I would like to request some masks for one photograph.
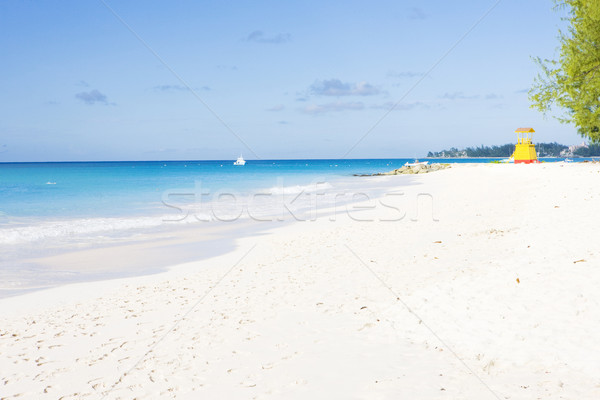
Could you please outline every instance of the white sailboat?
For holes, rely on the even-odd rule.
[[[244,166],[246,162],[241,154],[237,159],[233,164],[233,165],[238,166]]]

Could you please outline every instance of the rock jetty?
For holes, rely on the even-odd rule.
[[[404,166],[400,168],[388,172],[371,174],[355,174],[355,176],[379,176],[390,175],[413,174],[424,174],[449,168],[452,166],[449,164],[442,164],[436,163],[434,164],[428,164],[426,165],[422,164],[414,166]]]

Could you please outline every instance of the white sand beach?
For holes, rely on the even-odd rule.
[[[600,223],[600,163],[545,163],[536,165],[463,164],[435,173],[410,177],[412,185],[401,186],[408,176],[383,177],[391,195],[327,212],[319,220],[290,223],[237,241],[235,250],[219,256],[172,267],[168,272],[154,275],[65,286],[0,300],[0,399],[119,399],[184,398],[227,399],[600,399],[600,253],[598,242]],[[99,256],[111,260],[109,250]]]

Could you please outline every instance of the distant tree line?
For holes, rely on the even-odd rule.
[[[490,146],[468,147],[464,149],[458,149],[454,147],[448,150],[444,150],[437,152],[428,152],[427,157],[450,158],[473,157],[509,157],[513,154],[515,147],[514,143],[497,146]],[[571,153],[568,146],[554,142],[552,143],[536,143],[536,149],[540,157],[553,157],[570,156],[589,157],[600,156],[600,144],[591,144],[587,146],[582,146],[577,148]]]

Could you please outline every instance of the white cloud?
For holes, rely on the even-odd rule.
[[[428,16],[423,10],[417,7],[413,7],[409,9],[408,18],[412,20],[422,20],[427,18]]]
[[[390,71],[387,75],[388,77],[399,78],[411,78],[419,76],[423,76],[425,74],[411,71],[402,71],[398,72],[394,71]]]
[[[81,92],[76,94],[75,97],[87,104],[92,105],[97,103],[108,104],[107,100],[107,96],[95,89],[88,92]]]
[[[328,80],[316,81],[310,86],[309,90],[313,95],[332,96],[342,96],[357,95],[361,96],[376,95],[381,93],[380,89],[364,81],[355,84],[342,82],[340,79],[330,79]]]
[[[452,100],[476,99],[480,97],[479,95],[466,95],[462,92],[456,92],[448,93],[448,92],[441,96],[440,97],[441,99]]]
[[[171,85],[165,84],[167,85],[161,85],[155,86],[152,88],[156,91],[165,92],[178,91],[182,91],[195,90],[193,91],[199,90],[198,88],[189,88],[185,86],[181,85]],[[209,91],[211,90],[210,87],[206,86],[201,86],[200,90]]]
[[[491,100],[500,99],[504,97],[502,96],[494,93],[490,93],[485,96],[486,101],[487,100]]]
[[[303,110],[305,113],[312,114],[318,114],[332,112],[338,112],[348,110],[361,110],[365,108],[364,104],[361,102],[335,102],[331,103],[316,105],[315,104],[306,106]]]
[[[377,109],[391,110],[393,107],[393,111],[404,111],[411,110],[417,108],[427,109],[431,107],[424,103],[419,101],[410,103],[396,103],[391,101],[385,103],[371,106],[370,108]]]
[[[278,104],[274,106],[267,109],[267,111],[271,111],[275,112],[283,110],[286,107],[282,104]]]
[[[266,36],[263,31],[257,30],[250,33],[246,39],[247,41],[261,43],[279,44],[291,41],[291,35],[288,33],[279,33],[275,35],[271,36]]]

